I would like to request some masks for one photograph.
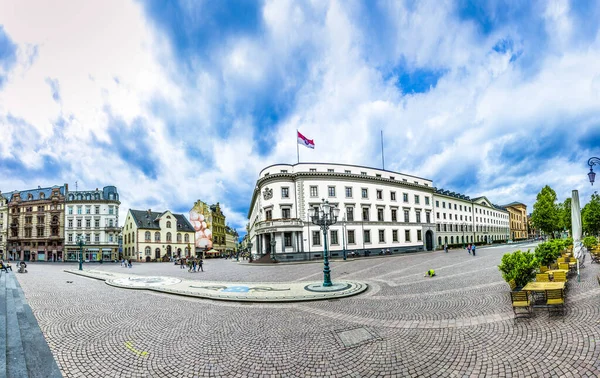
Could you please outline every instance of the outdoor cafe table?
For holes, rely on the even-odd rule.
[[[545,291],[548,290],[563,289],[564,291],[565,286],[565,282],[530,282],[522,289],[523,291],[534,292],[543,292],[545,298]],[[542,302],[537,305],[546,305]],[[534,305],[534,307],[540,307],[535,305]]]

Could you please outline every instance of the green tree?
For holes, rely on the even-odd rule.
[[[591,201],[586,204],[582,210],[582,221],[583,231],[588,234],[593,235],[597,235],[600,231],[600,195],[596,192],[594,192],[591,197]]]
[[[536,273],[539,263],[534,254],[529,251],[523,252],[518,250],[511,253],[507,253],[503,255],[501,263],[498,267],[502,274],[502,275],[506,282],[514,280],[517,287],[523,287],[535,278]]]
[[[532,222],[536,228],[546,233],[547,234],[554,235],[554,231],[559,230],[559,215],[556,203],[556,194],[554,190],[547,185],[537,194],[536,201],[533,206],[532,218]]]
[[[568,198],[562,203],[558,203],[559,215],[559,227],[568,231],[572,230],[571,204],[572,198]]]

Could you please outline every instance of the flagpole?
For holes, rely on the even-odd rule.
[[[383,132],[381,129],[381,143],[382,161],[382,169],[385,170],[384,155],[384,151],[383,136]]]
[[[297,130],[297,138],[296,142],[297,148],[297,161],[299,165],[299,150],[298,135],[298,128]]]

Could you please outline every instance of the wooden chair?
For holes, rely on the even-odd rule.
[[[546,290],[546,294],[547,302],[546,302],[550,316],[554,312],[560,312],[561,315],[564,315],[564,297],[563,290],[559,289],[553,290]],[[555,311],[551,311],[552,308]]]
[[[553,270],[558,269],[558,265],[557,263],[553,263],[551,264],[550,265],[550,269]]]
[[[549,274],[545,274],[539,273],[541,274],[536,274],[536,281],[539,282],[549,282]]]
[[[557,259],[557,263],[559,264],[561,263],[565,263],[566,261],[565,262],[565,257],[561,257]]]
[[[565,270],[569,271],[569,264],[567,263],[558,263],[558,269]]]
[[[590,251],[591,263],[600,263],[600,253],[598,252],[596,252]]]
[[[547,266],[540,266],[540,273],[545,273],[549,270]]]
[[[533,310],[532,303],[527,292],[525,291],[511,291],[511,299],[514,315],[515,313],[515,319],[521,317],[531,317]],[[525,310],[527,312],[522,312],[521,310]]]
[[[562,272],[554,272],[553,277],[554,282],[563,282],[567,283],[568,282],[567,278],[566,273]]]

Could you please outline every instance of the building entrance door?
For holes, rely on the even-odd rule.
[[[426,241],[426,250],[429,251],[433,250],[433,232],[430,230],[429,229],[426,233],[425,237]]]
[[[30,252],[29,250],[25,250],[24,253],[24,261],[30,261]]]

